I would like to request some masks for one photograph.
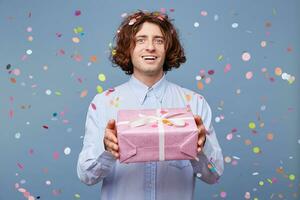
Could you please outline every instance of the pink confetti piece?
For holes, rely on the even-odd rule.
[[[23,188],[19,188],[18,191],[22,193],[26,192],[27,190]]]
[[[57,32],[56,35],[59,39],[62,35],[62,33]]]
[[[96,111],[96,105],[93,103],[91,103],[91,105],[94,111],[95,109]]]
[[[32,149],[33,148],[29,149],[29,154],[32,155],[34,154],[34,150]]]
[[[19,169],[23,170],[21,169],[24,169],[24,165],[20,163],[17,163],[17,167],[18,165]]]
[[[10,108],[9,114],[10,118],[13,118],[14,114],[14,111],[11,109]]]
[[[58,152],[54,152],[53,154],[53,158],[54,160],[58,160],[59,158],[59,153]]]
[[[231,69],[231,64],[227,64],[224,69],[224,73],[226,73],[230,71]]]

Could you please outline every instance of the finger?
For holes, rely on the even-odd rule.
[[[200,116],[199,115],[195,115],[194,117],[195,121],[198,126],[203,124],[203,122]]]
[[[106,128],[109,129],[115,129],[115,120],[114,119],[110,119],[107,124]]]
[[[118,145],[117,144],[112,142],[108,140],[106,140],[105,143],[107,147],[107,149],[113,150],[114,151],[118,151],[119,149]]]
[[[118,142],[116,135],[116,131],[108,130],[106,130],[105,139],[107,139],[115,143],[119,143]]]
[[[198,147],[197,150],[198,153],[200,153],[202,149],[201,147]]]
[[[120,156],[119,153],[118,153],[114,151],[112,152],[113,156],[117,159],[119,159]]]
[[[205,136],[201,137],[198,139],[198,144],[199,146],[203,146],[205,140]]]
[[[198,126],[199,135],[204,135],[206,132],[205,126],[203,124]]]

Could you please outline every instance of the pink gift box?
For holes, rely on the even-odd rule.
[[[119,110],[117,120],[117,133],[120,157],[120,162],[128,163],[139,162],[169,160],[182,160],[195,159],[197,152],[198,130],[192,113],[189,107],[185,108],[157,109],[129,110]]]

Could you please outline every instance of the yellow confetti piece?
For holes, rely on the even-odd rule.
[[[97,89],[96,87],[98,93],[102,93],[103,92],[103,88],[99,85],[97,85]]]
[[[80,198],[80,194],[75,194],[74,197],[78,199]]]
[[[79,26],[73,29],[74,33],[78,34],[79,33],[83,32],[83,28]]]
[[[253,149],[252,149],[255,154],[257,154],[261,152],[260,148],[258,147],[253,147]]]
[[[73,37],[72,40],[74,43],[79,43],[80,41],[81,40],[77,37]]]
[[[113,56],[116,55],[117,51],[114,49],[113,51],[112,49],[112,54]]]
[[[101,73],[101,74],[98,75],[98,79],[103,82],[106,80],[106,76],[105,75]]]
[[[86,96],[87,96],[88,91],[86,90],[85,90],[81,92],[80,97],[82,98]]]
[[[57,91],[56,90],[55,95],[60,96],[62,95],[61,92]]]
[[[249,126],[250,129],[255,129],[256,127],[255,123],[254,122],[250,122],[248,126]]]
[[[259,181],[259,185],[262,186],[264,185],[264,182],[263,181]]]
[[[218,59],[218,61],[224,60],[222,59],[224,58],[223,55],[219,55],[217,59]]]
[[[172,122],[167,119],[163,119],[162,122],[165,124],[170,126],[173,125]]]
[[[267,180],[271,185],[273,183],[271,179],[268,178]]]
[[[294,181],[295,179],[295,175],[291,174],[289,176],[289,180]]]

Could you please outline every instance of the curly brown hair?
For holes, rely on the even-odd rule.
[[[165,42],[166,55],[165,60],[163,66],[163,71],[165,72],[169,71],[173,68],[179,68],[181,64],[185,62],[186,60],[183,47],[181,46],[177,32],[174,26],[171,21],[166,14],[157,11],[153,12],[143,11],[139,10],[139,11],[127,16],[123,21],[120,26],[114,38],[116,41],[116,45],[113,49],[110,55],[110,59],[112,62],[114,67],[120,67],[127,75],[133,74],[133,66],[130,53],[135,46],[135,42],[134,38],[136,34],[141,28],[144,22],[147,22],[155,24],[159,26],[165,39],[166,43]]]

